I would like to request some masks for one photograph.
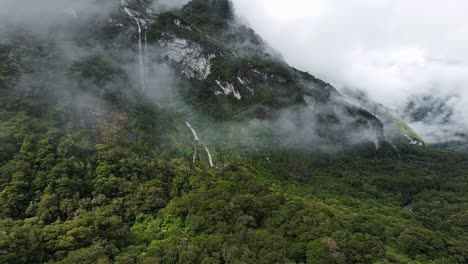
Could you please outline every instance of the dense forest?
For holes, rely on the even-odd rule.
[[[139,118],[148,106],[143,106],[133,113],[116,112],[94,113],[110,119],[99,119],[99,124],[86,124],[75,113],[31,100],[1,96],[1,156],[0,231],[1,263],[291,263],[464,263],[467,259],[467,157],[453,152],[434,150],[426,147],[410,146],[402,150],[399,158],[366,157],[342,158],[312,158],[298,152],[276,151],[260,156],[230,156],[226,154],[216,162],[218,167],[212,169],[206,161],[191,162],[190,131],[181,132],[188,141],[181,150],[162,149],[148,139],[138,135],[142,129],[165,130],[159,123],[147,124]]]
[[[262,40],[249,28],[236,25],[225,35],[226,19],[231,19],[229,1],[194,0],[181,10],[136,19],[139,27],[146,20],[149,46],[171,34],[192,41],[189,57],[203,48],[217,56],[207,79],[198,79],[197,75],[158,82],[160,86],[177,86],[178,92],[150,94],[150,80],[145,91],[136,85],[124,62],[129,57],[137,58],[135,52],[135,21],[120,8],[113,16],[122,20],[125,26],[113,20],[101,27],[98,19],[72,39],[87,52],[85,56],[65,57],[58,50],[56,43],[20,32],[0,42],[0,263],[120,263],[382,263],[424,263],[443,264],[468,263],[468,154],[412,143],[418,136],[400,120],[387,116],[389,123],[364,109],[344,101],[334,88],[310,75],[291,68],[282,61],[264,53]],[[168,75],[197,74],[191,65],[171,59],[172,53],[163,53],[162,61],[177,70],[169,71],[158,61],[153,73],[162,72]],[[390,124],[414,138],[407,142],[401,134],[393,137],[383,129]],[[294,130],[277,131],[285,117],[295,117]],[[127,12],[144,17],[139,1],[129,3]],[[205,87],[225,87],[223,97]],[[312,120],[321,125],[311,130],[306,123]],[[239,48],[238,43],[248,39],[250,44]],[[97,43],[109,49],[91,47]],[[365,133],[365,141],[355,135]],[[216,16],[207,15],[213,10],[218,11]],[[310,118],[311,108],[317,116]]]

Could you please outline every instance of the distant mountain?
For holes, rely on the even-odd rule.
[[[457,96],[420,95],[415,97],[409,102],[404,110],[405,119],[418,129],[424,132],[430,144],[435,147],[450,149],[460,151],[468,151],[468,128],[464,127],[462,122],[456,119],[453,107],[448,103],[457,100]]]
[[[407,144],[423,146],[425,145],[424,139],[418,134],[402,119],[406,118],[399,113],[379,103],[375,102],[368,97],[366,93],[358,89],[353,89],[345,88],[343,92],[352,100],[357,104],[360,105],[372,113],[376,114],[383,123],[385,128],[385,136],[389,141],[398,145],[403,144]]]

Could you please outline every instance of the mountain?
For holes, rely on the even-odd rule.
[[[354,89],[344,88],[343,91],[351,100],[355,101],[355,104],[359,105],[378,116],[383,123],[385,128],[384,131],[385,138],[391,142],[398,145],[405,144],[424,146],[425,143],[422,137],[418,134],[403,120],[405,116],[379,103],[375,102],[368,97],[367,94],[359,89]]]
[[[414,97],[413,100],[409,101],[404,111],[407,120],[416,126],[421,130],[425,131],[426,136],[430,141],[431,145],[438,148],[442,148],[465,152],[468,151],[468,143],[467,128],[457,118],[451,102],[458,100],[457,96],[439,96],[426,94]]]
[[[1,23],[0,34],[0,263],[466,263],[468,259],[467,196],[468,158],[465,154],[427,147],[420,137],[392,111],[360,94],[342,93],[329,84],[290,66],[255,32],[237,19],[232,2],[225,0],[192,0],[185,5],[168,11],[158,11],[154,2],[144,0],[100,1],[51,1],[35,6],[12,3],[24,16],[19,20],[14,13]]]

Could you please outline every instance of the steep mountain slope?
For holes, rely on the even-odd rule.
[[[171,65],[190,85],[183,95],[190,104],[198,110],[218,120],[243,119],[247,118],[274,119],[282,109],[298,107],[314,120],[317,126],[316,132],[322,138],[332,141],[341,138],[339,144],[372,142],[375,146],[381,146],[384,140],[382,124],[376,117],[357,106],[350,103],[332,87],[308,74],[300,72],[268,54],[266,44],[250,29],[235,22],[231,3],[227,1],[192,1],[180,11],[173,12],[152,16],[147,13],[140,13],[129,6],[130,16],[126,18],[131,20],[135,16],[144,29],[138,36],[139,42],[144,37],[145,51],[147,43],[157,49],[154,60]],[[353,139],[363,133],[370,139]],[[147,21],[155,21],[147,27]],[[331,133],[335,129],[337,134]]]
[[[355,100],[357,104],[362,106],[369,111],[377,115],[382,121],[385,127],[385,135],[386,139],[391,141],[398,145],[403,144],[408,144],[424,146],[425,143],[421,136],[416,133],[406,122],[402,120],[405,117],[398,117],[402,114],[397,113],[381,104],[377,103],[373,101],[363,92],[358,89],[346,89],[345,87],[344,92],[351,100]]]
[[[456,120],[457,118],[451,105],[451,102],[458,99],[456,96],[450,96],[440,97],[429,95],[416,97],[408,103],[404,112],[408,120],[420,129],[425,131],[426,136],[429,140],[432,146],[442,148],[450,149],[458,151],[468,151],[468,142],[467,129],[460,120]]]
[[[404,134],[417,138],[403,122],[393,120],[383,107],[348,99],[328,84],[293,68],[273,55],[267,44],[249,28],[237,22],[230,2],[226,0],[193,0],[181,9],[160,13],[151,10],[151,2],[142,0],[121,0],[101,16],[88,17],[76,10],[40,34],[23,25],[13,25],[4,32],[0,49],[0,184],[0,263],[464,263],[468,261],[467,197],[468,157],[458,153],[437,150],[409,142]],[[396,133],[390,133],[386,125],[400,123]]]

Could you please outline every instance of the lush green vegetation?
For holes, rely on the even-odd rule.
[[[326,102],[335,91],[333,87],[309,74],[298,71],[264,54],[245,54],[224,43],[227,38],[213,38],[206,33],[216,34],[227,25],[226,1],[194,1],[183,10],[158,15],[148,31],[149,41],[155,43],[166,32],[201,44],[209,52],[223,51],[225,56],[216,60],[208,81],[180,80],[181,101],[171,107],[162,108],[133,88],[120,64],[122,50],[129,49],[134,42],[129,28],[101,25],[88,34],[80,34],[79,45],[86,47],[99,43],[111,48],[113,41],[123,44],[116,50],[91,50],[88,55],[71,61],[53,52],[53,44],[26,38],[14,45],[0,46],[0,263],[274,263],[424,263],[445,264],[468,263],[468,156],[458,153],[402,144],[395,148],[384,144],[378,152],[373,145],[320,153],[314,152],[317,146],[302,149],[287,148],[264,127],[249,131],[251,138],[244,138],[246,118],[235,118],[245,109],[263,103],[272,111],[298,103],[299,90],[304,88],[319,101]],[[238,76],[250,79],[257,96],[243,101],[228,97],[217,97],[205,88],[218,79],[235,82]],[[186,119],[191,122],[213,153],[216,167],[211,168],[204,158],[192,162],[194,151],[193,135],[185,124]],[[347,110],[365,119],[375,118],[359,107]],[[19,78],[24,73],[23,86],[12,89]],[[400,121],[396,121],[404,132],[413,133]],[[323,120],[324,134],[329,132],[324,125],[334,117]],[[177,18],[184,27],[173,24]],[[135,9],[145,11],[137,5]]]
[[[212,1],[194,0],[196,1],[191,1],[184,7],[183,11],[190,19],[193,24],[203,29],[211,34],[218,34],[227,29],[230,21],[233,17],[232,4],[228,1]]]
[[[144,135],[159,131],[161,135],[166,134],[170,120],[177,121],[177,117],[156,120],[147,118],[150,110],[155,117],[169,115],[149,106],[136,107],[136,112],[130,113],[108,109],[89,118],[96,122],[84,122],[83,117],[63,107],[2,95],[0,118],[0,166],[0,241],[0,263],[319,263],[463,263],[467,261],[468,231],[466,226],[468,165],[466,157],[455,153],[410,147],[401,149],[401,159],[394,160],[381,158],[325,159],[288,151],[265,152],[261,155],[230,156],[228,152],[216,157],[219,169],[213,170],[203,163],[191,164],[191,135],[189,131],[177,133],[177,125],[172,136],[176,149],[161,144],[166,138],[145,138]]]

